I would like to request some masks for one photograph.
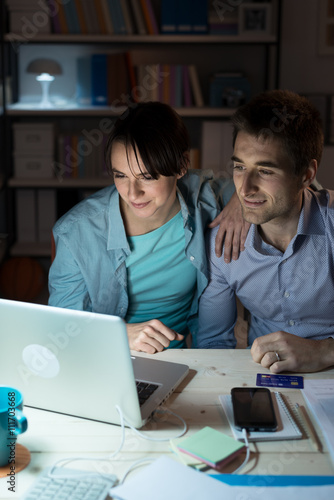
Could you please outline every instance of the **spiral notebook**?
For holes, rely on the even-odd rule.
[[[301,439],[303,435],[279,392],[272,393],[272,398],[278,425],[276,432],[259,432],[253,431],[248,433],[248,441],[273,441],[278,440]],[[236,429],[234,425],[234,419],[231,394],[218,396],[224,410],[234,436],[237,440],[244,440],[242,432]]]

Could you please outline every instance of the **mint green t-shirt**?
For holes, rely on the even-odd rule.
[[[128,237],[131,253],[126,260],[128,284],[129,307],[125,320],[129,323],[138,323],[157,318],[170,328],[184,335],[188,334],[187,325],[187,319],[196,286],[196,269],[187,259],[185,253],[185,238],[182,215],[179,211],[178,214],[161,227],[147,234],[132,237]],[[173,341],[169,347],[182,347],[183,342]]]

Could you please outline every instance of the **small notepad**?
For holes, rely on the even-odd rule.
[[[248,433],[248,441],[272,441],[279,440],[302,439],[302,433],[298,427],[282,398],[280,393],[276,392],[272,394],[272,398],[277,420],[278,426],[277,430],[274,432],[267,432],[253,431]],[[234,436],[238,440],[243,441],[244,439],[242,432],[235,428],[232,402],[230,394],[218,396],[224,410]]]
[[[226,464],[233,459],[240,453],[245,450],[245,446],[239,442],[232,438],[208,426],[202,429],[191,436],[182,440],[177,446],[179,450],[190,455],[214,468],[219,468]]]

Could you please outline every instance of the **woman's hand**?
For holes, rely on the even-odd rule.
[[[231,256],[234,261],[238,259],[240,251],[244,250],[244,245],[250,226],[251,225],[242,218],[241,205],[235,192],[229,202],[224,208],[222,212],[209,224],[210,229],[219,225],[215,243],[215,252],[217,257],[221,257],[223,245],[224,243],[224,261],[228,263],[231,261]]]
[[[141,352],[153,354],[157,352],[160,352],[169,346],[171,341],[176,340],[183,340],[184,336],[167,327],[159,320],[154,319],[147,322],[139,323],[127,324],[127,331],[130,349]]]

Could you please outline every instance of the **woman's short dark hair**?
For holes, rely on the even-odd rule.
[[[311,160],[316,159],[319,165],[321,159],[324,139],[320,113],[308,99],[288,90],[274,90],[261,93],[255,97],[248,103],[238,108],[232,117],[233,131],[233,146],[239,132],[245,132],[260,138],[279,139],[295,166],[294,174],[298,176],[303,174],[307,169]]]
[[[138,162],[138,156],[140,156],[148,175],[156,179],[160,176],[173,176],[183,173],[188,166],[188,153],[190,145],[188,132],[180,116],[169,105],[158,102],[137,103],[130,107],[118,118],[113,126],[106,146],[105,157],[108,170],[112,171],[111,158],[112,145],[116,142],[124,144],[127,151],[132,146]]]

